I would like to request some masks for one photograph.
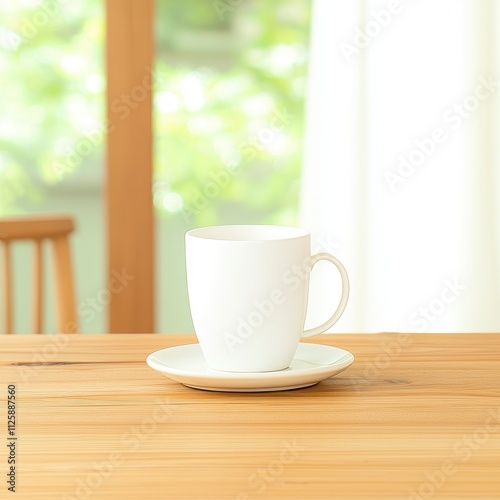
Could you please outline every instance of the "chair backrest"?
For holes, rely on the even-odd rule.
[[[43,241],[47,239],[51,242],[53,249],[55,280],[56,308],[57,328],[59,333],[76,333],[78,330],[71,259],[68,235],[74,230],[74,223],[72,218],[67,216],[47,215],[36,215],[32,216],[19,216],[0,219],[0,241],[3,247],[4,255],[3,271],[5,284],[4,291],[5,333],[12,333],[14,320],[13,305],[12,266],[12,242],[19,240],[32,240],[34,244],[33,313],[33,333],[42,333],[43,323],[43,308],[44,304],[43,295]]]

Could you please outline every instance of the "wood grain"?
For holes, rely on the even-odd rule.
[[[108,331],[114,333],[129,333],[154,332],[154,227],[152,191],[152,140],[153,32],[153,0],[106,0],[107,51],[106,55],[108,132],[107,137],[107,175],[106,190],[107,206],[108,276],[113,281],[113,274],[124,272],[134,278],[119,294],[114,294],[109,306],[109,320]]]
[[[193,335],[113,335],[3,336],[0,340],[0,422],[6,422],[6,390],[9,383],[17,384],[19,449],[18,498],[35,499],[215,499],[219,500],[280,499],[312,500],[333,499],[500,499],[500,334],[407,335],[393,333],[370,335],[319,335],[311,341],[346,348],[357,357],[353,365],[339,375],[310,388],[286,392],[246,394],[215,393],[189,389],[150,369],[143,360],[153,350],[197,341]],[[6,461],[0,457],[0,470],[4,473]],[[5,435],[7,424],[1,424],[0,435]]]

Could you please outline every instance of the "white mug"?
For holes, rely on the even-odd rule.
[[[282,370],[290,365],[301,338],[308,337],[324,332],[340,318],[347,304],[349,289],[347,272],[339,260],[327,253],[310,254],[310,234],[301,228],[266,225],[228,225],[194,229],[186,232],[186,260],[189,300],[194,327],[201,349],[209,367],[216,370],[236,372],[261,372]],[[304,331],[308,297],[310,270],[320,260],[327,260],[338,268],[342,281],[342,292],[340,301],[333,315],[320,326]]]

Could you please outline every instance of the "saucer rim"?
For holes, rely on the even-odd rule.
[[[259,390],[267,391],[276,390],[287,390],[299,386],[304,387],[314,385],[321,381],[334,376],[348,368],[354,361],[354,355],[345,349],[327,345],[300,342],[294,360],[305,357],[304,361],[315,363],[311,357],[311,352],[307,353],[306,350],[335,350],[340,356],[330,363],[319,363],[315,366],[294,370],[292,366],[283,370],[268,372],[230,372],[213,370],[206,364],[199,343],[183,344],[158,350],[148,355],[146,359],[148,366],[169,378],[189,387],[213,391],[240,392],[255,392]],[[171,354],[173,350],[186,351],[194,351],[205,364],[204,370],[195,371],[171,366],[154,357],[168,350]]]

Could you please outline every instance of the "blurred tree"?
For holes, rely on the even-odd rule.
[[[0,140],[0,214],[19,210],[19,202],[24,199],[43,196],[43,186],[59,182],[81,169],[99,170],[102,154],[103,136],[97,137],[97,132],[101,126],[104,109],[103,102],[104,80],[102,66],[103,15],[101,2],[97,0],[76,0],[69,3],[30,1],[14,2],[0,0]]]
[[[211,2],[204,0],[157,0],[157,59],[155,69],[155,169],[154,198],[158,211],[168,217],[180,217],[190,225],[213,224],[237,210],[252,211],[263,222],[294,223],[297,206],[300,174],[304,92],[310,7],[310,0],[219,0]],[[42,197],[46,185],[85,178],[97,178],[101,175],[105,126],[103,51],[104,28],[103,0],[74,0],[65,3],[30,0],[15,2],[0,0],[0,207],[0,213],[18,211],[21,199]]]
[[[156,162],[155,205],[164,212],[179,213],[191,226],[231,221],[231,214],[250,210],[259,222],[294,223],[296,218],[300,178],[303,112],[310,10],[310,0],[227,1],[201,2],[197,0],[188,0],[180,4],[174,0],[158,0],[157,30],[158,44],[156,110]]]

